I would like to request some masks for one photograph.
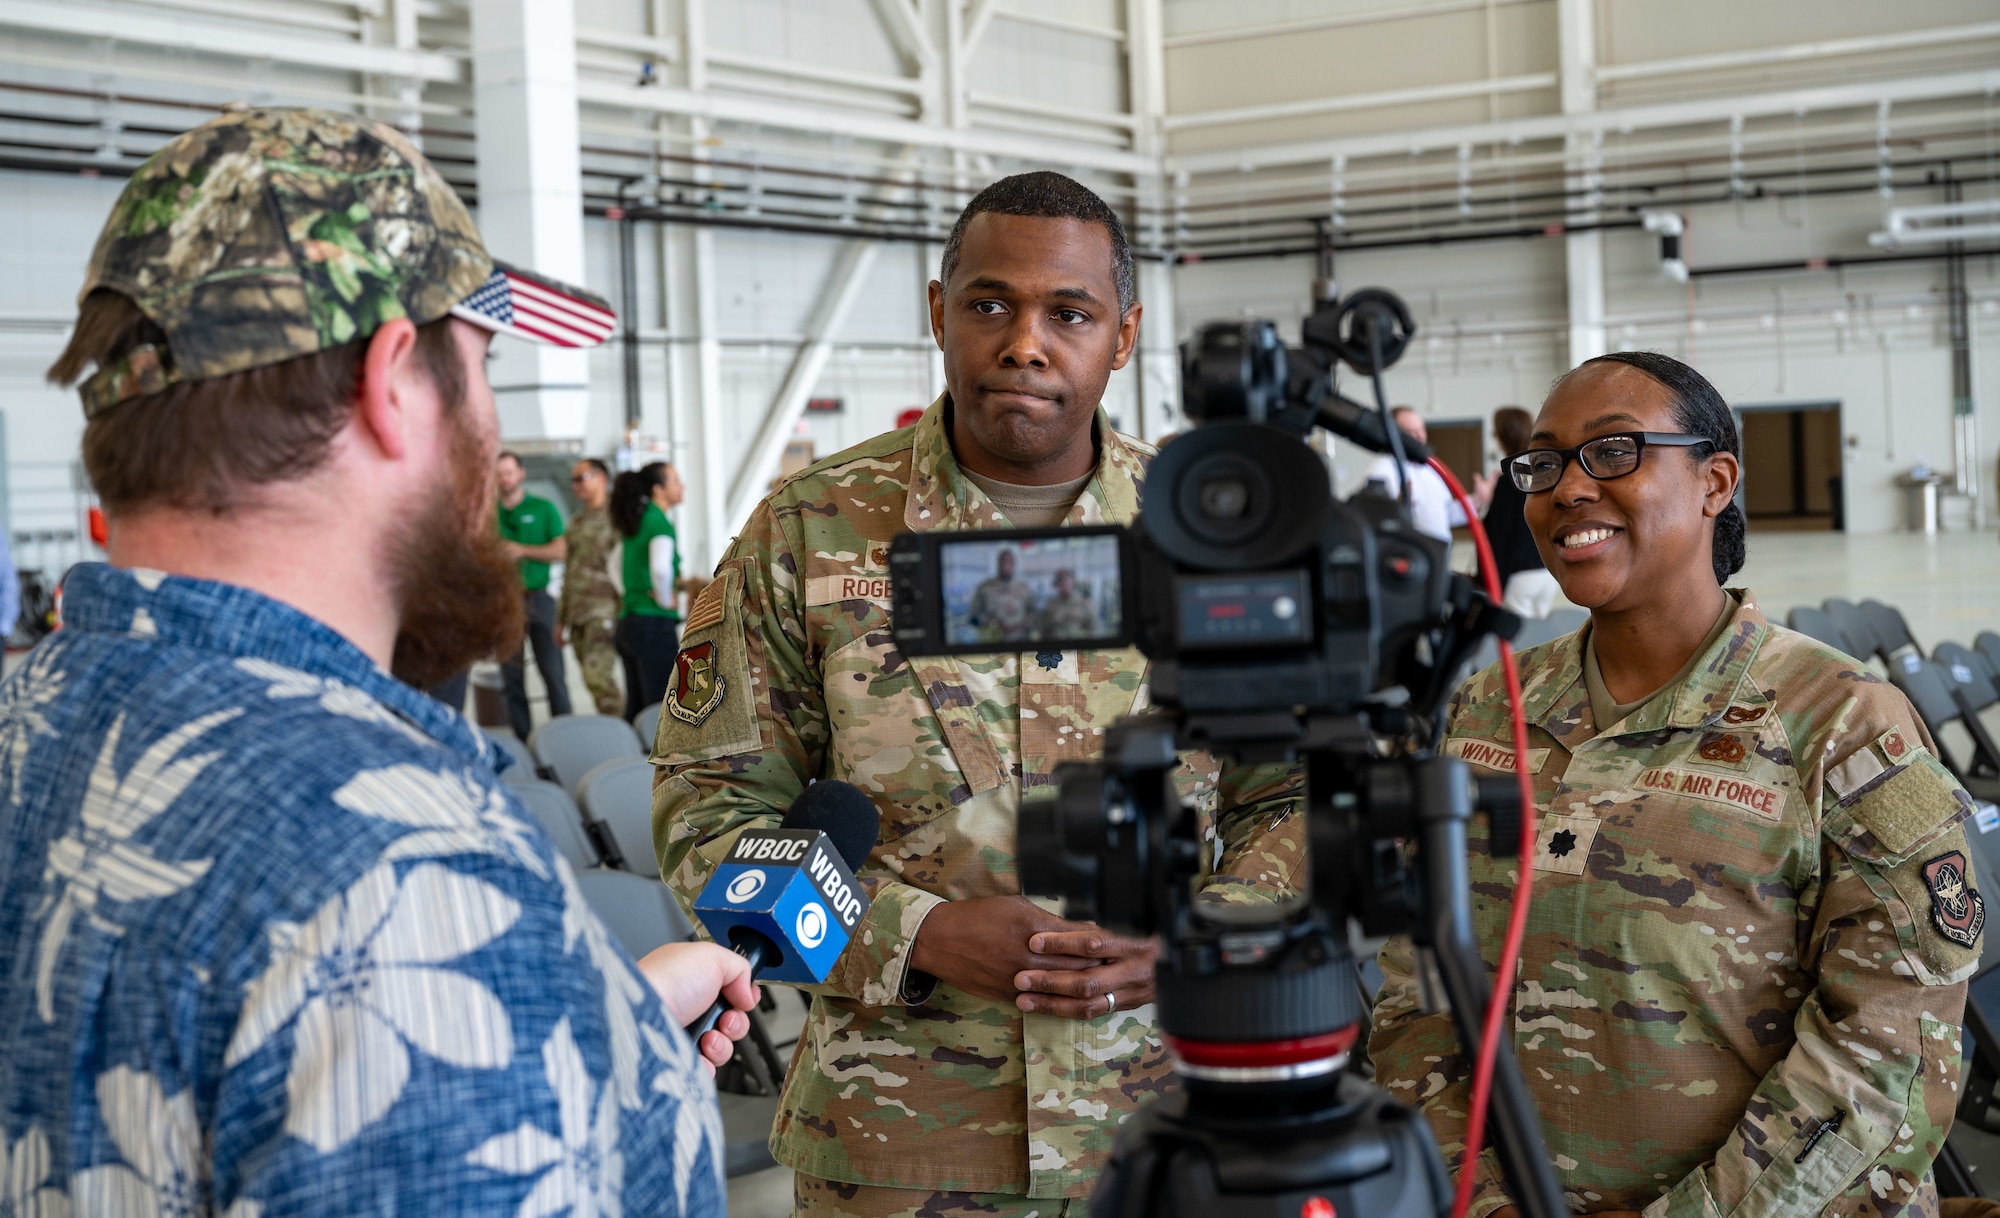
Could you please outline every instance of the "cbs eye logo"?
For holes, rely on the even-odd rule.
[[[828,916],[826,910],[818,903],[811,903],[802,908],[795,923],[797,941],[807,949],[817,948],[825,939],[828,929]]]
[[[765,885],[767,875],[761,870],[750,870],[739,875],[729,883],[724,893],[731,903],[742,904],[754,898]]]

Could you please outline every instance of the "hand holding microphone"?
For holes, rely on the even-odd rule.
[[[660,998],[673,1022],[683,1025],[709,1008],[712,999],[719,1008],[720,1019],[696,1039],[697,1047],[712,1071],[732,1058],[734,1043],[749,1032],[748,1012],[760,998],[748,962],[735,952],[711,943],[681,942],[662,945],[637,961],[641,973]]]
[[[866,794],[846,782],[827,780],[810,785],[794,803],[777,830],[745,830],[694,902],[693,913],[718,944],[729,945],[744,962],[746,981],[760,978],[800,985],[824,982],[870,904],[853,874],[866,860],[880,831],[880,813]],[[687,1029],[700,1042],[729,1008],[727,992]]]

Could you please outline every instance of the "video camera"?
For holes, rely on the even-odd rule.
[[[1129,1119],[1093,1201],[1093,1216],[1339,1214],[1428,1218],[1449,1212],[1449,1185],[1429,1132],[1416,1115],[1346,1069],[1367,1014],[1346,932],[1351,918],[1369,934],[1407,933],[1435,964],[1464,1044],[1475,1046],[1488,991],[1467,905],[1467,824],[1476,811],[1489,815],[1496,851],[1517,839],[1519,789],[1434,752],[1443,727],[1439,709],[1464,658],[1485,634],[1511,636],[1519,622],[1449,569],[1447,544],[1413,528],[1405,499],[1373,486],[1344,502],[1335,499],[1326,460],[1305,441],[1315,425],[1399,460],[1429,455],[1392,425],[1380,381],[1416,329],[1398,297],[1373,289],[1318,304],[1291,350],[1265,320],[1207,324],[1182,348],[1184,412],[1197,426],[1164,445],[1151,464],[1133,526],[931,533],[898,537],[890,548],[893,640],[908,655],[1138,647],[1149,659],[1153,710],[1124,718],[1107,732],[1103,761],[1057,766],[1054,799],[1023,803],[1017,853],[1024,891],[1063,899],[1066,914],[1129,934],[1162,936],[1156,1004],[1182,1087]],[[1201,902],[1194,892],[1209,851],[1172,785],[1180,751],[1194,748],[1243,762],[1288,761],[1303,766],[1312,891],[1295,904],[1256,909]],[[1500,1157],[1528,1218],[1566,1214],[1517,1065],[1503,1052],[1494,1088]],[[1376,411],[1341,396],[1333,378],[1343,362],[1374,381]]]

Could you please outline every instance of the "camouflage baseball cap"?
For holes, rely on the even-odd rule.
[[[98,288],[125,294],[166,333],[165,348],[150,343],[98,370],[79,386],[88,418],[124,400],[159,392],[174,383],[222,376],[327,350],[365,337],[390,319],[406,318],[421,326],[451,314],[495,331],[562,346],[595,346],[613,332],[613,313],[599,296],[501,263],[490,257],[463,203],[430,163],[397,131],[371,119],[313,108],[263,108],[226,114],[174,139],[142,165],[121,195],[96,245],[78,303]]]

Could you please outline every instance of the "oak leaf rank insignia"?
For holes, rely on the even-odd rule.
[[[728,681],[715,671],[715,645],[713,641],[705,641],[682,650],[677,659],[673,687],[666,700],[666,708],[674,717],[698,727],[722,704]]]
[[[1952,851],[1925,862],[1922,874],[1931,895],[1931,921],[1942,936],[1962,947],[1973,949],[1983,928],[1986,913],[1982,896],[1971,884],[1965,855],[1958,851]]]

